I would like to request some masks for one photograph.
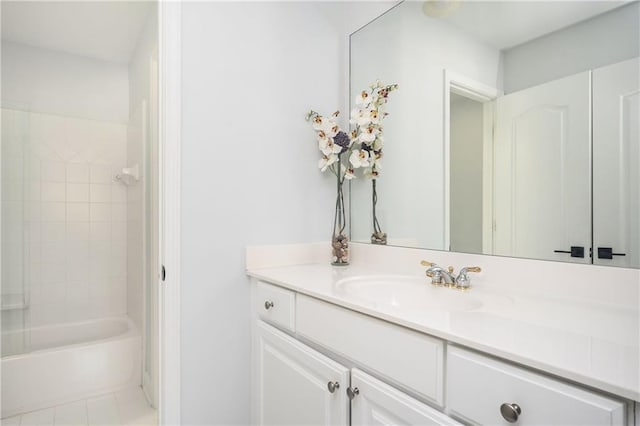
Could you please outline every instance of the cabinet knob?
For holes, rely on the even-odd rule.
[[[519,405],[512,403],[503,403],[500,407],[500,412],[502,416],[507,422],[512,423],[517,422],[518,418],[522,411]]]
[[[350,400],[352,400],[356,397],[355,396],[359,395],[359,390],[357,387],[353,388],[352,387],[348,387],[346,391],[347,395]]]
[[[266,310],[268,310],[273,307],[274,307],[274,303],[271,301],[265,301],[264,306]]]
[[[339,382],[333,382],[329,381],[327,384],[327,387],[330,393],[334,393],[336,389],[339,389],[340,385],[339,386]]]

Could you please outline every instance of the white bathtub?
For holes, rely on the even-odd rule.
[[[18,414],[80,399],[130,386],[140,385],[141,377],[141,338],[139,332],[127,317],[113,317],[81,322],[37,327],[30,330],[30,352],[18,355],[3,357],[1,361],[1,418]]]

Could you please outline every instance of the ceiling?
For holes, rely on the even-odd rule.
[[[33,46],[123,64],[128,63],[154,2],[150,1],[11,1],[2,0],[1,5],[2,39]]]
[[[536,1],[470,1],[448,0],[431,0],[425,3],[431,6],[426,8],[425,13],[435,11],[434,15],[445,15],[434,19],[442,19],[459,28],[476,38],[482,40],[489,45],[501,50],[515,46],[622,6],[631,2],[612,0],[604,1],[582,0],[558,1],[560,0]]]

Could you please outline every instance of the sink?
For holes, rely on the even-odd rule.
[[[480,309],[483,305],[482,301],[471,292],[466,292],[448,288],[430,285],[430,279],[426,277],[421,277],[397,275],[364,275],[341,279],[336,282],[334,289],[338,295],[348,297],[353,300],[382,308],[386,307],[396,309],[413,311],[417,310],[440,311],[470,311]]]

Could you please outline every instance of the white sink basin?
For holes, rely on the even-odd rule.
[[[441,311],[468,311],[480,309],[483,304],[481,300],[473,295],[473,291],[461,291],[449,288],[435,286],[431,285],[429,278],[397,275],[373,275],[369,276],[359,276],[342,279],[336,282],[335,287],[336,294],[347,296],[355,301],[363,302],[380,308],[387,307],[413,311],[418,310]]]

